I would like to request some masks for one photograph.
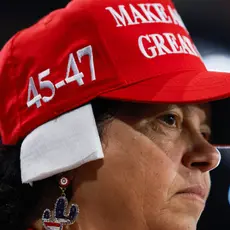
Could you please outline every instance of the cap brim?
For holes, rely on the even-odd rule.
[[[193,103],[206,102],[226,98],[230,95],[230,73],[212,72],[207,71],[203,72],[189,71],[185,71],[187,72],[174,73],[171,75],[165,75],[157,76],[153,78],[118,89],[105,93],[100,97],[111,99],[125,100],[129,101],[149,103]]]

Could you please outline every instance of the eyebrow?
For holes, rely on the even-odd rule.
[[[167,109],[172,110],[170,109],[175,109],[176,108],[181,109],[187,105],[182,105],[172,104],[168,104]]]

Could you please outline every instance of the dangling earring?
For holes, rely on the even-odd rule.
[[[61,196],[57,199],[54,206],[54,210],[52,211],[49,209],[44,210],[42,217],[42,219],[43,227],[47,230],[63,230],[63,226],[66,225],[70,225],[74,223],[79,213],[79,209],[78,205],[74,204],[72,204],[68,212],[67,207],[68,209],[68,200],[67,200],[65,192],[67,188],[70,183],[69,179],[66,177],[61,177],[59,181],[59,186],[62,192]]]

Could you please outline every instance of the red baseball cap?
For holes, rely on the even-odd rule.
[[[69,3],[65,8],[57,10],[42,19],[33,26],[18,33],[5,45],[0,54],[0,131],[3,144],[14,144],[23,139],[29,134],[46,123],[69,111],[76,109],[97,97],[146,103],[190,103],[205,102],[224,98],[229,96],[230,90],[230,74],[207,71],[193,42],[174,6],[170,0],[102,0],[76,0]]]

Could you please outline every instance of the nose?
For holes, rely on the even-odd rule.
[[[192,148],[191,148],[183,155],[182,162],[185,167],[192,169],[198,169],[202,172],[207,172],[212,170],[218,166],[220,162],[221,156],[218,150],[204,139],[200,138],[200,140],[195,143]]]

